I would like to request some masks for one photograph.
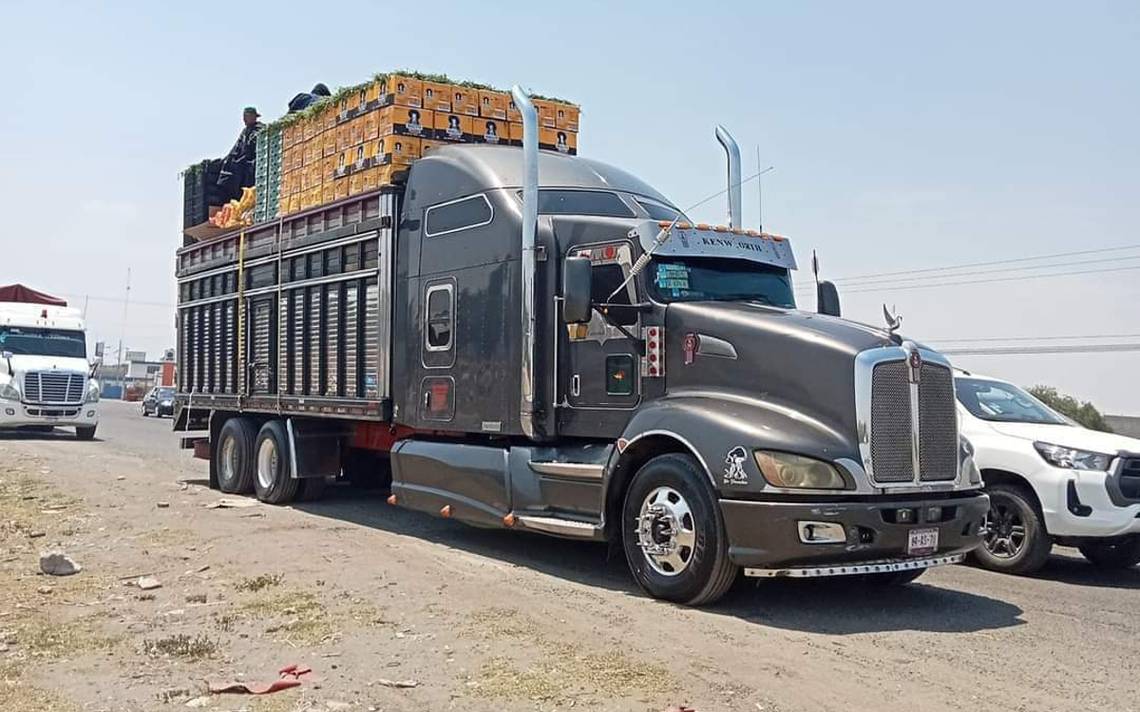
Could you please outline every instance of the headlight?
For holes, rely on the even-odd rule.
[[[20,401],[22,396],[20,391],[13,380],[0,385],[0,399],[15,401]]]
[[[1079,470],[1106,471],[1109,467],[1114,455],[1085,451],[1042,442],[1035,442],[1034,446],[1043,459],[1055,467]]]
[[[787,453],[761,450],[754,453],[755,460],[765,479],[772,486],[784,488],[825,489],[846,489],[846,482],[836,469],[828,463],[806,457]]]
[[[94,381],[89,381],[84,403],[89,403],[98,402],[100,397],[100,388],[98,383]]]

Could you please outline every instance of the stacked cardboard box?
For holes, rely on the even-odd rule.
[[[363,193],[391,183],[395,174],[441,145],[450,142],[509,144],[522,145],[522,119],[507,92],[418,77],[407,73],[391,73],[351,88],[297,115],[290,115],[273,125],[257,143],[257,172],[258,206],[266,207],[255,211],[258,223]],[[579,108],[568,103],[535,98],[539,117],[540,147],[574,154],[577,150]]]

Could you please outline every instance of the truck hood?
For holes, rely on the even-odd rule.
[[[1078,426],[1053,424],[1009,423],[986,421],[986,425],[999,434],[1031,441],[1039,441],[1071,448],[1109,454],[1120,452],[1140,453],[1140,440],[1119,435],[1092,430]]]
[[[666,311],[666,379],[669,392],[712,391],[761,400],[804,415],[853,438],[855,433],[854,363],[861,351],[894,344],[888,332],[850,321],[803,311],[781,309],[749,302],[692,302],[671,304]],[[701,344],[690,363],[686,364],[684,344],[688,334],[694,334]]]
[[[30,372],[51,370],[83,373],[85,376],[90,368],[90,364],[84,358],[15,354],[11,358],[11,364],[18,374],[22,374]]]

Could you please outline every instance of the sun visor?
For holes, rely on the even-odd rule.
[[[786,237],[761,232],[700,224],[678,223],[670,228],[670,222],[645,220],[631,231],[630,237],[638,240],[643,250],[648,251],[652,250],[655,255],[677,257],[707,257],[741,259],[791,270],[798,269],[790,242]],[[664,230],[669,230],[669,237],[654,249]]]

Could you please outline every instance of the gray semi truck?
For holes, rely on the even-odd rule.
[[[178,406],[174,427],[197,456],[210,459],[210,486],[277,504],[317,496],[332,478],[379,478],[390,490],[389,503],[484,527],[500,527],[620,545],[638,584],[652,596],[695,606],[714,601],[739,577],[855,576],[869,583],[904,584],[932,566],[955,563],[978,544],[988,503],[968,443],[958,436],[951,365],[939,354],[892,332],[841,319],[833,285],[820,283],[821,314],[796,308],[790,275],[796,264],[788,239],[741,229],[739,153],[727,132],[718,133],[729,154],[729,227],[694,225],[663,194],[624,170],[581,157],[538,150],[536,113],[526,94],[513,90],[524,119],[524,146],[448,145],[415,162],[396,185],[182,247],[178,252]]]

